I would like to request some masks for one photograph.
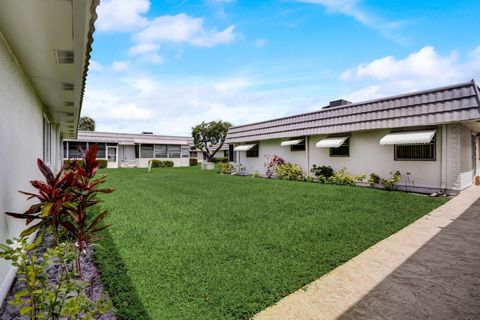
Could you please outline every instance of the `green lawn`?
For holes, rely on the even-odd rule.
[[[314,184],[310,183],[225,176],[195,168],[154,168],[150,174],[144,169],[118,169],[103,171],[109,174],[108,185],[117,189],[113,194],[104,196],[103,206],[110,210],[109,223],[113,224],[102,245],[96,249],[96,255],[103,279],[121,317],[131,319],[244,319],[273,304],[281,298],[321,276],[445,202],[441,199],[398,192],[388,192],[364,188]]]

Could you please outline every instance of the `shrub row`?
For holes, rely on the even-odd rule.
[[[97,159],[98,163],[98,167],[102,169],[107,168],[107,160],[105,159]],[[75,160],[77,162],[81,165],[83,165],[83,160]],[[64,159],[64,164],[68,163],[74,160],[65,160]]]
[[[189,158],[189,164],[190,166],[194,166],[198,165],[198,159],[196,158]]]
[[[216,157],[218,158],[214,158],[210,161],[212,162],[217,163],[228,163],[229,161],[229,159],[225,157]]]
[[[174,166],[174,165],[173,161],[167,160],[164,161],[160,160],[151,160],[152,164],[152,168],[172,167]]]

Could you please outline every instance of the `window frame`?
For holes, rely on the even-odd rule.
[[[299,152],[306,151],[306,139],[304,136],[303,140],[302,138],[298,138],[298,140],[302,139],[302,142],[299,143],[294,145],[290,145],[290,152]],[[294,149],[299,147],[299,146],[304,148],[300,149],[296,149],[296,150]],[[297,139],[293,139],[291,140],[295,140]]]
[[[436,144],[437,142],[436,138],[437,134],[435,134],[430,142],[431,143],[423,144],[406,144],[408,145],[402,144],[395,144],[394,147],[394,161],[436,161],[437,148]],[[411,147],[414,146],[431,146],[433,149],[433,158],[399,158],[397,155],[398,152],[397,147]]]
[[[147,159],[153,159],[155,154],[154,153],[154,144],[141,144],[140,147],[140,158]],[[151,147],[152,156],[151,157],[147,157],[142,153],[146,152],[142,149],[145,147]]]
[[[246,151],[246,158],[259,158],[259,143],[257,142],[255,143],[246,143],[249,144],[254,144],[254,145],[251,149]]]
[[[181,145],[176,145],[170,144],[169,146],[168,144],[167,152],[168,158],[176,159],[181,158]],[[178,147],[178,157],[176,156],[172,156],[172,154],[176,155],[177,153],[177,151],[172,151],[170,150],[174,148],[172,147]]]
[[[350,137],[348,137],[342,145],[336,148],[329,148],[329,156],[332,157],[350,157]],[[346,154],[332,154],[332,150],[333,152],[335,149],[339,149],[343,147],[347,147],[348,153]]]
[[[181,158],[189,158],[190,156],[190,150],[189,146],[181,145]]]
[[[166,144],[155,144],[154,147],[154,157],[157,158],[168,158],[168,145]],[[164,148],[165,150],[165,152],[163,154],[160,149],[160,148]],[[158,152],[156,151],[159,150]],[[166,156],[161,156],[164,155]],[[157,155],[158,153],[158,157]]]

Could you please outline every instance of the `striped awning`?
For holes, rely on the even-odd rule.
[[[430,143],[434,136],[435,136],[436,130],[431,130],[427,131],[417,131],[403,132],[391,133],[383,137],[380,141],[380,145],[394,145],[399,144],[397,145],[414,144],[423,144]]]
[[[234,151],[247,151],[251,149],[257,145],[255,144],[251,144],[247,145],[241,145],[234,148]]]
[[[296,140],[289,140],[281,142],[281,146],[286,146],[297,145],[303,142],[305,140],[303,139],[298,139]]]
[[[323,139],[316,143],[316,147],[319,148],[336,148],[341,146],[349,137],[348,136],[345,136],[341,137],[332,137]]]

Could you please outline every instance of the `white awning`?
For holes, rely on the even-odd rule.
[[[437,130],[429,130],[431,131],[399,132],[395,133],[391,133],[383,137],[380,141],[380,145],[411,144],[423,144],[430,143],[434,136]]]
[[[252,144],[248,145],[241,145],[234,148],[234,151],[247,151],[251,149],[257,145],[255,144]]]
[[[281,146],[286,146],[297,145],[304,141],[304,139],[300,139],[296,140],[290,140],[281,142]]]
[[[317,142],[316,147],[319,148],[335,148],[340,147],[349,137],[347,136],[343,136],[345,137],[334,137],[326,138]]]

